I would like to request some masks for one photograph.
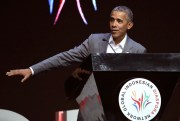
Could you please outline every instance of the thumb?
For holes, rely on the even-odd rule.
[[[29,77],[30,76],[25,76],[21,81],[22,83],[26,81]]]

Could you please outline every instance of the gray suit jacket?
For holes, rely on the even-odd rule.
[[[95,53],[106,53],[106,50],[108,45],[107,41],[108,41],[111,35],[110,33],[102,33],[100,34],[92,34],[80,45],[79,46],[64,52],[58,54],[43,61],[32,66],[30,67],[33,69],[34,73],[35,74],[45,71],[51,70],[55,68],[63,68],[71,65],[76,63],[80,63],[87,58],[90,54]],[[146,50],[143,46],[136,42],[131,39],[132,38],[127,37],[127,40],[124,47],[123,52],[124,53],[142,53],[146,52]]]

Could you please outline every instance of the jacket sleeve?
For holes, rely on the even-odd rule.
[[[73,47],[75,48],[69,50],[69,51],[62,52],[49,58],[42,61],[36,64],[31,66],[32,70],[34,71],[34,75],[38,74],[39,73],[44,71],[48,71],[54,69],[59,68],[61,69],[65,67],[71,66],[71,65],[80,63],[90,55],[89,48],[89,40],[90,36],[89,38],[85,40],[82,44],[77,47]]]

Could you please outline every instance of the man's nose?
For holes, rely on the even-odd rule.
[[[112,26],[115,27],[117,26],[117,21],[113,21]]]

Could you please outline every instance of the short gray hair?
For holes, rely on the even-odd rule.
[[[114,8],[111,12],[112,13],[114,11],[118,11],[126,13],[128,17],[128,21],[134,22],[133,21],[133,14],[131,10],[131,9],[126,6],[118,6]]]

